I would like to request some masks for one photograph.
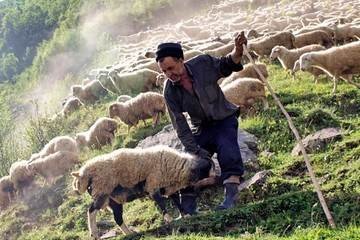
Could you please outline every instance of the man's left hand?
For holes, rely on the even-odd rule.
[[[236,35],[234,43],[234,50],[232,54],[231,53],[232,58],[235,63],[239,63],[241,60],[242,55],[243,57],[243,44],[247,45],[247,39],[245,36],[244,31],[241,31],[240,33]]]

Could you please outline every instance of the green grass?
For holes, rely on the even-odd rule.
[[[200,195],[198,204],[201,211],[199,215],[165,225],[153,202],[148,199],[137,200],[125,205],[124,221],[140,232],[126,237],[120,236],[114,239],[270,239],[308,240],[319,239],[357,239],[360,234],[359,222],[360,216],[360,117],[360,91],[354,87],[340,82],[337,95],[331,95],[332,82],[324,80],[318,84],[314,84],[311,76],[305,73],[299,73],[297,80],[288,79],[286,73],[277,65],[269,65],[270,81],[280,99],[290,114],[301,135],[304,136],[326,127],[340,127],[344,133],[343,138],[329,143],[325,148],[309,155],[316,175],[319,180],[338,228],[330,229],[318,201],[303,161],[302,157],[292,157],[290,153],[296,142],[283,115],[269,95],[270,109],[258,112],[254,117],[243,117],[240,121],[240,127],[258,137],[260,154],[258,161],[259,168],[271,170],[271,174],[265,183],[250,188],[241,192],[238,206],[233,210],[222,212],[213,211],[214,207],[221,202],[223,196],[222,187],[212,187],[203,191]],[[0,215],[0,238],[5,239],[87,239],[86,211],[91,199],[87,196],[75,196],[71,191],[71,176],[66,176],[58,181],[54,189],[47,188],[37,198],[42,205],[15,205]],[[62,118],[51,121],[45,117],[33,121],[28,128],[27,138],[33,151],[37,151],[48,141],[55,136],[67,134],[72,135],[85,130],[99,117],[107,115],[107,105],[116,97],[108,96],[95,105],[83,108],[66,119]],[[107,146],[100,150],[84,150],[81,154],[81,161],[85,161],[95,156],[123,147],[134,147],[140,140],[161,130],[163,126],[169,123],[168,117],[162,117],[160,125],[152,130],[151,121],[147,121],[146,127],[142,122],[128,133],[126,125],[120,123],[113,146]],[[116,227],[110,212],[102,211],[98,217],[98,221],[107,223],[101,225],[100,230],[106,231]],[[177,217],[178,213],[169,203],[173,217]]]

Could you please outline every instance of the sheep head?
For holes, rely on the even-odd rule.
[[[80,98],[80,97],[82,94],[83,89],[81,85],[73,85],[71,88],[72,95],[76,97]]]
[[[112,103],[109,107],[109,116],[110,118],[114,118],[118,116],[120,116],[121,109],[123,109],[124,108],[122,104],[120,103]]]
[[[310,53],[306,53],[302,55],[301,56],[299,60],[300,64],[300,69],[303,71],[307,70],[311,67],[312,63],[312,54]]]
[[[76,142],[79,147],[85,146],[87,143],[86,137],[84,133],[78,133],[77,135],[76,133],[75,140]]]
[[[36,175],[38,171],[37,168],[36,164],[32,163],[30,163],[26,165],[26,169],[28,172],[30,174],[34,176]]]
[[[165,74],[161,73],[162,74],[158,74],[156,78],[156,86],[161,87],[159,86],[163,86],[166,79],[167,78]]]
[[[275,46],[272,50],[270,56],[270,60],[273,61],[278,57],[280,56],[282,48],[281,46]]]
[[[294,66],[292,72],[298,72],[296,71],[300,70],[300,64],[299,60],[296,60],[294,64]]]
[[[78,172],[72,172],[71,174],[73,178],[72,186],[75,193],[79,194],[79,195],[84,193],[91,188],[90,185],[90,180],[88,177],[84,176],[81,175],[80,172],[76,171]]]
[[[108,119],[106,122],[106,130],[110,132],[114,132],[116,130],[118,125],[117,121],[112,119]]]

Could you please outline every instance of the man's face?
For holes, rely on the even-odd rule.
[[[185,69],[184,64],[182,59],[178,59],[171,57],[165,57],[163,60],[158,62],[159,67],[161,70],[166,76],[168,78],[174,82],[180,81],[181,77],[184,73]]]

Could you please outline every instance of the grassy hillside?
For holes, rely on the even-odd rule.
[[[238,206],[233,210],[222,212],[211,211],[222,199],[222,190],[219,186],[201,192],[199,207],[201,211],[199,216],[177,221],[169,225],[164,224],[152,201],[148,200],[137,200],[125,206],[125,222],[138,230],[138,234],[125,237],[120,236],[115,239],[163,238],[170,239],[216,239],[220,237],[226,239],[302,239],[358,239],[360,232],[359,224],[360,214],[360,183],[359,179],[360,169],[360,94],[359,90],[345,83],[340,84],[337,95],[331,95],[332,83],[326,79],[315,85],[311,76],[305,73],[300,73],[294,82],[278,65],[273,64],[268,66],[270,71],[270,81],[293,119],[300,132],[303,136],[325,127],[339,127],[346,132],[343,139],[329,144],[325,149],[310,155],[315,172],[321,183],[330,208],[337,225],[337,229],[329,229],[301,157],[291,157],[290,152],[295,142],[284,118],[269,96],[271,106],[269,110],[258,112],[255,116],[239,120],[240,127],[259,137],[259,147],[261,152],[267,151],[274,154],[259,154],[260,169],[270,169],[273,173],[263,185],[249,188],[241,193]],[[90,200],[88,196],[74,196],[71,192],[71,179],[67,176],[57,182],[56,187],[43,189],[36,199],[30,202],[30,206],[17,204],[0,216],[0,238],[5,239],[87,239],[86,210]],[[29,133],[34,151],[40,148],[42,144],[39,139],[45,142],[57,135],[74,133],[86,129],[98,117],[106,115],[106,104],[113,99],[109,97],[98,104],[80,111],[66,119],[62,119],[57,122],[48,122],[43,118],[32,124],[33,128]],[[90,151],[82,154],[81,159],[85,161],[94,156],[121,147],[132,147],[141,139],[160,130],[161,126],[154,130],[141,125],[126,135],[126,127],[122,125],[119,130],[114,145],[99,151]],[[98,218],[101,224],[100,228],[104,231],[116,227],[109,212],[102,212]],[[162,126],[170,121],[165,116],[162,120]],[[41,132],[41,138],[34,137]]]

